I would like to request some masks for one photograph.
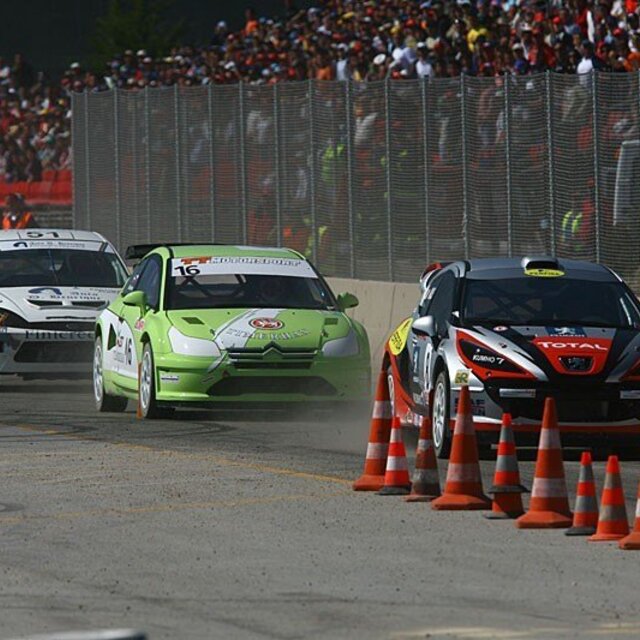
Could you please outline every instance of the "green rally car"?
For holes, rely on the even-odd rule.
[[[148,245],[128,249],[127,258],[141,258],[119,295],[99,317],[96,326],[93,373],[95,402],[99,411],[124,411],[129,399],[138,400],[141,413],[146,419],[160,416],[165,408],[228,402],[326,402],[366,400],[370,389],[370,359],[367,335],[362,325],[348,317],[343,311],[359,303],[351,293],[335,297],[325,281],[302,255],[290,249],[210,245]]]

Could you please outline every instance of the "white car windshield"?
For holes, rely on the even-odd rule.
[[[125,270],[116,254],[98,251],[53,248],[55,249],[24,249],[13,251],[0,251],[0,287],[21,287],[54,285],[61,286],[96,287],[103,288],[121,288],[126,278]]]

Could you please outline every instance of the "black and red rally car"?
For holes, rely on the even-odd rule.
[[[470,388],[475,425],[482,443],[497,442],[502,412],[511,412],[515,432],[535,434],[539,430],[545,396],[555,397],[564,442],[578,441],[596,446],[600,441],[640,445],[640,303],[622,279],[610,269],[598,264],[547,257],[519,258],[480,259],[432,265],[421,277],[421,297],[412,317],[405,320],[391,336],[386,346],[384,363],[396,412],[410,421],[423,414],[432,416],[434,444],[440,458],[448,455],[459,391],[464,383]]]

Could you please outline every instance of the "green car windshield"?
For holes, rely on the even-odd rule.
[[[331,310],[336,308],[335,299],[321,279],[279,275],[249,274],[202,274],[195,276],[168,277],[167,310],[223,308],[285,308]]]

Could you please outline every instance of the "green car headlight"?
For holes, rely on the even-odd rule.
[[[187,336],[174,327],[169,328],[168,335],[172,350],[176,354],[188,356],[209,357],[219,357],[221,354],[220,350],[213,340],[208,340]]]
[[[322,349],[322,354],[326,357],[347,357],[359,355],[360,350],[358,338],[356,332],[351,329],[347,335],[341,338],[328,341],[325,343]]]

